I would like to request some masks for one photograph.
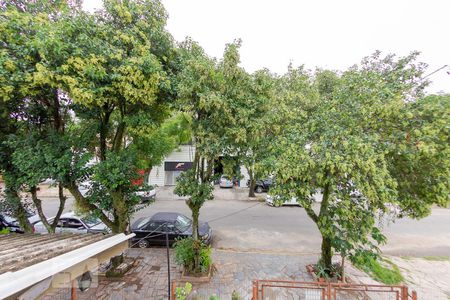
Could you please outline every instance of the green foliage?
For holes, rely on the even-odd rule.
[[[5,234],[9,234],[10,232],[8,228],[3,228],[5,229],[0,230],[0,235]]]
[[[392,285],[397,285],[403,282],[404,278],[401,273],[398,267],[387,259],[383,259],[381,264],[374,256],[367,256],[365,257],[359,257],[354,260],[354,265],[371,276],[374,279],[385,284]]]
[[[240,300],[241,298],[239,294],[239,293],[234,290],[232,293],[231,299],[234,300]]]
[[[52,178],[60,185],[66,187],[75,197],[77,206],[82,210],[93,211],[115,232],[125,230],[130,214],[139,200],[134,196],[131,181],[139,168],[149,168],[186,138],[189,126],[186,120],[170,111],[169,104],[175,97],[175,75],[178,71],[178,61],[172,38],[165,29],[167,15],[161,3],[156,0],[122,2],[117,0],[105,1],[103,10],[89,14],[67,1],[50,2],[44,0],[20,4],[16,1],[7,1],[6,5],[2,6],[1,30],[2,46],[0,53],[0,100],[2,104],[2,116],[15,116],[4,130],[8,136],[8,156],[3,158],[14,177],[18,189],[32,188],[46,178]],[[80,193],[79,183],[91,181],[87,197]],[[3,102],[8,103],[7,111],[3,114]],[[160,127],[164,120],[173,115],[172,119]],[[100,162],[94,168],[91,161],[95,159]],[[183,129],[178,133],[172,128]],[[156,139],[160,142],[149,142]]]
[[[177,184],[174,190],[174,193],[180,196],[190,196],[189,205],[201,207],[205,201],[214,199],[212,192],[215,187],[208,182],[199,182],[195,177],[195,171],[192,169],[182,173],[177,179]]]
[[[314,267],[314,271],[317,277],[320,278],[328,279],[330,278],[330,274],[331,272],[329,268],[323,263],[319,262]]]
[[[211,259],[211,248],[199,241],[197,241],[192,238],[179,239],[181,240],[176,241],[174,248],[175,248],[175,260],[178,264],[183,266],[186,271],[190,273],[194,273],[198,272],[204,273],[208,272],[212,262]],[[196,252],[198,252],[200,270],[196,270],[195,262],[196,256]]]
[[[186,300],[188,295],[189,295],[192,290],[192,284],[188,282],[186,282],[184,287],[176,287],[175,296],[177,297],[174,299],[179,300]]]
[[[426,256],[422,258],[426,259],[424,260],[433,261],[450,261],[450,257],[446,256]]]
[[[271,145],[271,155],[265,165],[276,175],[274,194],[279,194],[284,200],[295,196],[315,223],[323,236],[322,257],[327,267],[331,266],[332,248],[344,256],[353,256],[362,251],[378,252],[378,246],[386,241],[376,223],[379,215],[385,213],[390,205],[401,206],[403,215],[426,216],[432,203],[443,205],[448,201],[449,180],[448,136],[449,110],[445,96],[422,98],[423,83],[420,79],[424,66],[415,62],[417,53],[397,59],[391,55],[382,58],[379,52],[374,55],[363,60],[360,66],[355,66],[340,74],[330,71],[319,70],[313,74],[301,68],[295,69],[290,68],[287,74],[280,79],[280,104],[278,109],[285,125]],[[323,195],[319,214],[312,209],[314,200],[313,194],[320,190]]]

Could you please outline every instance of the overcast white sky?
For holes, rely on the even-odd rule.
[[[360,61],[362,57],[369,55],[378,49],[386,53],[395,53],[399,55],[406,55],[415,49],[421,51],[420,60],[430,65],[426,75],[445,65],[449,66],[429,77],[433,82],[427,91],[432,92],[442,91],[450,93],[450,49],[450,0],[378,0],[374,1],[356,0],[312,0],[306,1],[292,0],[161,0],[169,13],[169,18],[167,28],[178,42],[189,36],[199,42],[209,55],[221,58],[225,44],[237,38],[242,38],[241,59],[242,65],[247,71],[252,72],[265,67],[279,74],[284,73],[291,60],[296,66],[304,64],[309,68],[318,67],[343,70]],[[85,0],[84,7],[89,10],[101,7],[102,0]]]

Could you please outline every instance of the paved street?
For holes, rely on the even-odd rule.
[[[252,201],[245,201],[247,189],[237,190],[216,190],[216,200],[208,201],[201,210],[201,220],[209,222],[214,231],[214,237],[213,246],[217,249],[224,249],[240,251],[248,251],[307,254],[318,253],[320,246],[320,235],[315,225],[307,216],[304,210],[299,207],[269,207],[264,202]],[[431,216],[420,220],[403,219],[385,226],[385,232],[388,237],[388,244],[383,249],[384,253],[393,255],[416,256],[450,256],[450,209],[434,208]],[[189,210],[182,199],[172,193],[172,188],[159,188],[156,202],[136,213],[134,220],[142,216],[148,216],[160,211],[174,211],[190,215]],[[55,215],[58,201],[51,197],[43,198],[45,211],[50,215]],[[73,200],[69,199],[65,210],[70,210]]]

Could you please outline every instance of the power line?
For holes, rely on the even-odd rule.
[[[447,64],[441,67],[429,74],[423,77],[422,79],[424,79],[438,72],[448,66]]]
[[[262,204],[259,202],[255,204],[239,210],[229,214],[213,219],[206,221],[209,223],[226,218],[240,213],[256,206]]]

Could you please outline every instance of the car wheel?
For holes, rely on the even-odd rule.
[[[149,246],[149,242],[147,241],[148,240],[142,239],[138,242],[138,247],[141,248],[148,248]]]
[[[258,193],[262,193],[263,192],[263,188],[261,186],[257,186],[255,189],[255,192]]]

